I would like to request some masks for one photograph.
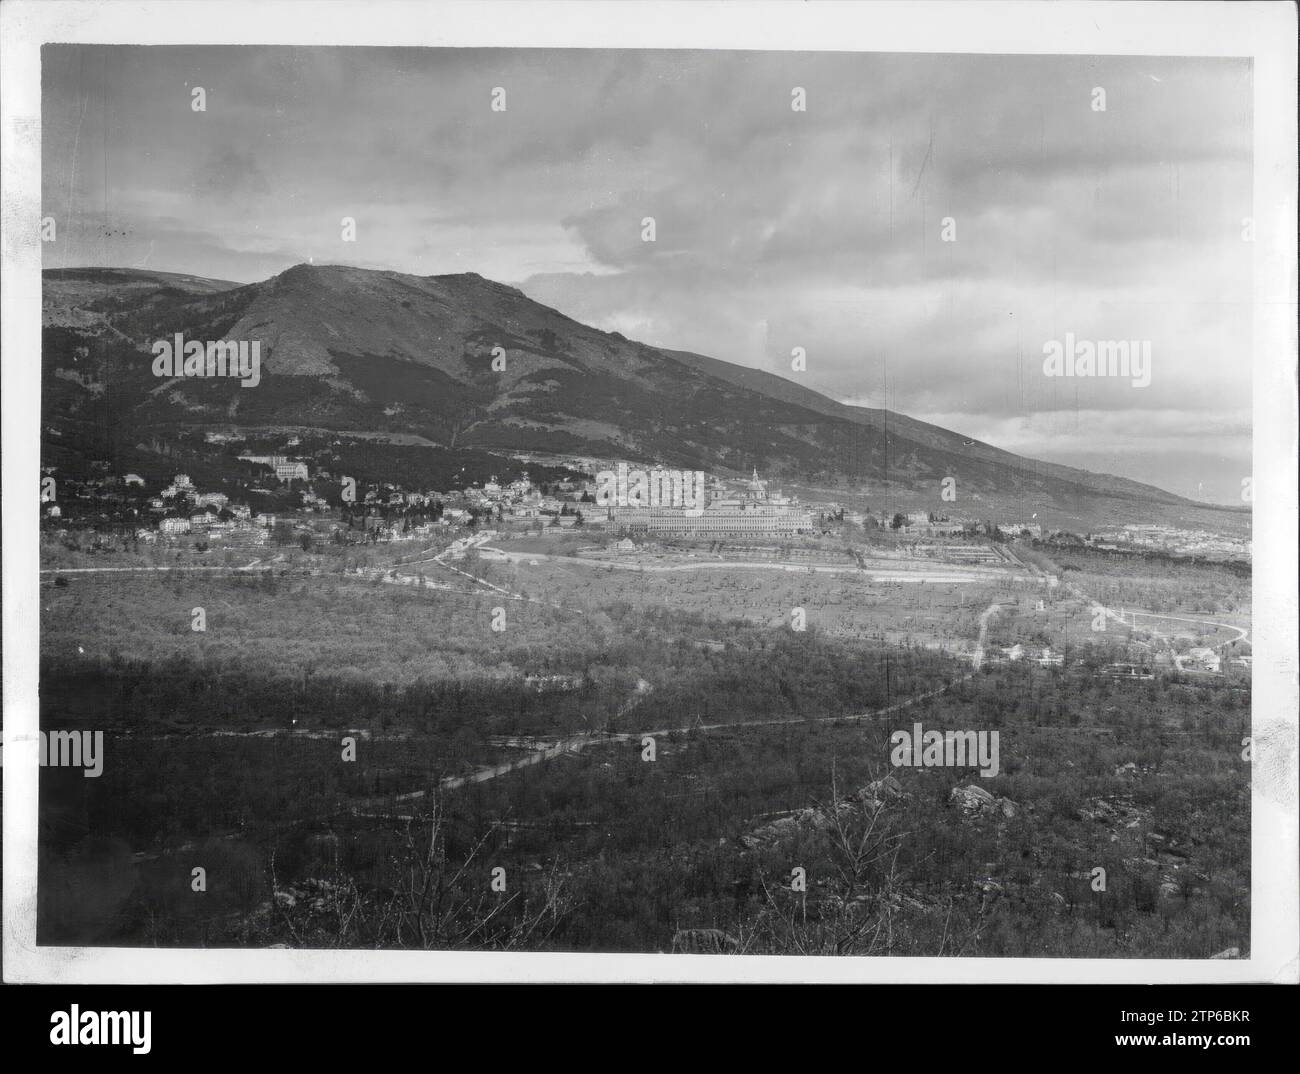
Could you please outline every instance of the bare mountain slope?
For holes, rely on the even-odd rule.
[[[924,444],[961,458],[978,467],[1007,468],[1026,472],[1037,477],[1046,477],[1087,490],[1123,498],[1132,497],[1144,502],[1187,503],[1185,499],[1155,487],[1113,475],[1091,473],[1066,466],[1020,456],[928,423],[885,409],[858,407],[837,402],[811,389],[769,372],[736,365],[705,356],[683,351],[663,351],[691,367],[742,386],[833,417],[841,417],[888,433],[901,441]]]

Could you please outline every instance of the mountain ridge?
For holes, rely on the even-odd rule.
[[[959,514],[971,498],[1003,497],[1024,505],[1026,518],[1040,507],[1087,515],[1092,500],[1175,509],[1220,510],[1135,481],[1027,458],[898,413],[843,404],[784,377],[691,352],[658,348],[597,329],[531,299],[520,289],[471,273],[424,276],[339,265],[299,264],[258,283],[238,284],[181,274],[115,269],[58,269],[45,272],[45,386],[56,369],[55,417],[74,424],[86,418],[86,383],[106,388],[105,417],[136,432],[224,425],[291,425],[417,436],[445,446],[628,459],[736,473],[756,468],[791,482],[835,481],[927,490],[937,502],[942,478],[956,478]],[[150,342],[179,332],[191,340],[260,339],[263,379],[255,390],[241,390],[236,381],[158,380],[151,373]]]

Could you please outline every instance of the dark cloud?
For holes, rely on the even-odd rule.
[[[192,182],[198,196],[227,202],[238,201],[243,203],[270,194],[270,184],[253,152],[229,146],[212,149],[196,168]]]

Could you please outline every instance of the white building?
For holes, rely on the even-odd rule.
[[[299,460],[295,460],[283,455],[264,455],[240,454],[239,460],[270,467],[275,471],[277,479],[283,482],[294,480],[307,480],[309,476],[306,463]]]

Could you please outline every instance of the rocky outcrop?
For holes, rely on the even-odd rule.
[[[1132,798],[1125,794],[1091,799],[1077,812],[1081,820],[1099,822],[1113,829],[1128,828],[1138,828],[1144,818],[1144,814],[1134,806]]]
[[[801,830],[832,831],[840,820],[849,820],[856,812],[874,812],[905,796],[901,784],[892,776],[887,776],[867,784],[840,800],[832,807],[806,807],[778,817],[740,837],[740,841],[748,850],[778,843],[793,836]]]
[[[953,788],[949,796],[949,805],[958,809],[964,818],[989,817],[1013,818],[1019,813],[1019,806],[1010,799],[994,795],[980,786],[972,784]]]

